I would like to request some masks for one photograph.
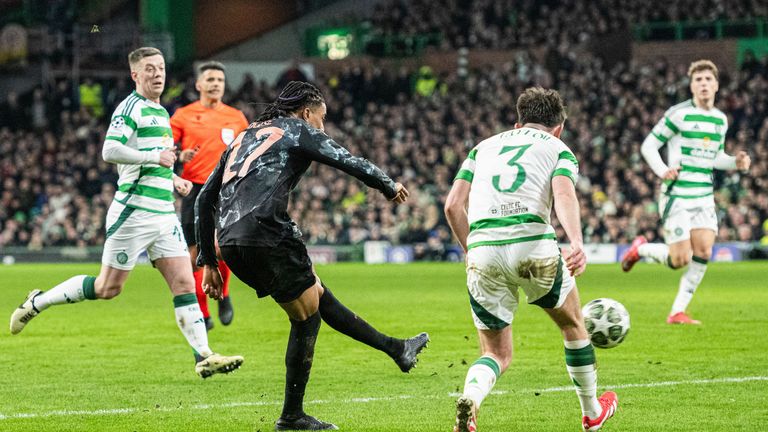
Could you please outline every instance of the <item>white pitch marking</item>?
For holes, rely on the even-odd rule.
[[[44,417],[77,416],[97,416],[131,414],[146,412],[159,411],[167,412],[187,409],[196,410],[204,410],[226,408],[265,406],[280,406],[283,402],[275,401],[260,401],[256,402],[231,402],[219,404],[198,404],[187,407],[182,406],[153,408],[126,408],[87,410],[58,410],[35,413],[20,413],[0,414],[0,420],[39,418]],[[756,381],[768,381],[768,376],[752,376],[750,377],[735,377],[708,379],[704,379],[623,384],[600,386],[605,389],[648,388],[668,386],[752,382]],[[437,399],[447,397],[437,395],[416,396],[412,395],[397,395],[399,396],[354,398],[338,401],[342,403],[365,403],[385,401],[412,399]],[[575,391],[572,386],[558,387],[493,391],[492,394],[529,393],[536,393]],[[309,404],[327,404],[335,401],[329,400],[313,400],[305,403]],[[460,393],[448,393],[448,397],[458,397]]]

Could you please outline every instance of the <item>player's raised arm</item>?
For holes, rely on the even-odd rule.
[[[357,178],[367,185],[380,191],[390,200],[402,203],[409,194],[402,185],[398,185],[378,167],[364,158],[351,155],[348,150],[337,143],[322,131],[318,129],[310,129],[303,126],[299,140],[299,150],[308,158],[333,167]]]

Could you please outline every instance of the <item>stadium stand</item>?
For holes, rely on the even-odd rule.
[[[563,138],[580,159],[579,191],[585,237],[588,242],[626,243],[641,232],[651,240],[660,239],[655,195],[658,181],[640,156],[639,145],[666,108],[689,97],[685,72],[660,61],[650,64],[619,63],[609,67],[591,55],[575,55],[569,41],[579,41],[579,23],[589,23],[596,35],[630,22],[766,15],[762,2],[742,0],[723,10],[715,0],[707,1],[714,6],[668,10],[651,7],[658,2],[626,2],[631,8],[600,7],[605,2],[525,2],[512,14],[512,1],[448,1],[438,12],[422,0],[385,2],[372,23],[382,34],[394,28],[426,33],[436,27],[446,30],[442,50],[465,46],[488,48],[532,47],[544,43],[550,48],[542,63],[522,50],[515,59],[492,68],[474,68],[465,77],[454,73],[436,73],[422,92],[415,85],[425,71],[405,66],[393,69],[351,63],[338,73],[318,76],[317,83],[328,99],[327,133],[355,153],[364,155],[412,190],[409,203],[393,208],[380,194],[367,192],[362,184],[335,173],[333,169],[316,164],[294,195],[291,213],[311,245],[357,244],[370,239],[417,245],[417,259],[442,259],[452,241],[442,210],[443,201],[460,163],[474,144],[481,139],[513,126],[515,95],[530,85],[552,86],[562,92],[570,112]],[[84,91],[66,78],[22,95],[11,93],[0,103],[0,245],[39,249],[49,246],[87,246],[103,244],[105,211],[114,193],[115,167],[101,161],[100,150],[106,124],[80,98]],[[717,105],[730,116],[726,150],[746,149],[753,156],[751,175],[718,172],[716,197],[721,225],[718,241],[761,241],[768,215],[768,58],[747,57],[738,71],[723,73]],[[250,77],[224,99],[253,119],[260,113],[260,104],[274,99],[277,89]],[[131,90],[129,81],[101,78],[88,85],[100,84],[104,114]],[[194,82],[169,76],[168,88],[175,90],[162,100],[170,111],[194,99]],[[568,3],[575,14],[566,20],[561,8],[549,9],[549,3]],[[493,23],[490,17],[509,19],[515,26]],[[552,28],[563,28],[556,40],[546,38]],[[456,13],[470,2],[472,15]]]

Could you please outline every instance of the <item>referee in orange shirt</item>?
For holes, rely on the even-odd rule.
[[[195,266],[198,251],[194,226],[194,205],[199,192],[205,182],[220,160],[221,155],[238,134],[248,126],[248,122],[242,112],[221,102],[225,88],[225,69],[223,64],[212,61],[201,64],[197,71],[196,89],[200,95],[200,100],[178,109],[170,119],[174,141],[180,145],[181,151],[178,159],[183,165],[182,178],[193,182],[191,193],[182,199],[181,212],[181,220],[183,232],[188,246],[193,267],[197,298],[208,330],[214,325],[201,284],[203,271]],[[219,266],[224,282],[224,298],[219,301],[219,319],[223,325],[229,325],[233,318],[233,310],[229,292],[229,282],[230,270],[220,259]]]

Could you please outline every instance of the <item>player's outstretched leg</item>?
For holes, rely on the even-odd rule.
[[[417,356],[426,346],[429,341],[428,333],[423,333],[408,339],[397,339],[381,333],[356,314],[339,302],[325,284],[323,284],[324,292],[319,301],[319,309],[320,315],[325,322],[334,329],[362,343],[384,352],[392,358],[403,372],[409,372],[417,363]]]
[[[15,334],[19,334],[31,320],[47,308],[53,305],[73,303],[79,302],[87,299],[92,300],[96,299],[95,290],[95,282],[96,278],[92,276],[79,275],[71,278],[63,282],[51,289],[45,292],[38,290],[34,290],[29,293],[24,301],[12,314],[10,320],[10,333]]]
[[[561,331],[564,341],[566,369],[572,381],[580,403],[582,414],[582,425],[585,431],[595,431],[600,429],[607,419],[614,415],[617,404],[616,394],[612,392],[606,392],[598,399],[597,394],[597,381],[596,360],[594,348],[589,339],[581,312],[578,292],[575,285],[560,307],[545,309]]]
[[[195,294],[191,292],[174,296],[174,310],[177,324],[185,338],[196,354],[195,372],[204,379],[218,373],[229,373],[240,367],[244,360],[242,356],[224,356],[213,352],[208,345],[208,337],[202,313]]]
[[[338,430],[335,425],[321,421],[303,412],[303,400],[312,365],[315,344],[321,322],[319,314],[315,313],[304,321],[291,320],[291,330],[285,358],[286,370],[286,382],[284,403],[282,413],[275,425],[275,430]]]
[[[685,312],[706,272],[707,268],[708,260],[704,258],[694,255],[689,263],[686,271],[681,278],[678,291],[669,315],[666,322],[669,324],[691,324],[696,325],[702,323],[692,318]]]
[[[224,298],[218,302],[218,315],[221,323],[226,326],[231,324],[234,313],[231,299],[229,293],[229,284],[231,273],[230,269],[222,259],[217,262],[219,263],[218,267],[222,277],[223,285],[223,292]]]
[[[457,413],[454,428],[454,432],[473,432],[477,431],[477,412],[482,402],[490,393],[502,371],[500,362],[488,353],[487,353],[474,362],[468,371],[465,380],[464,388],[462,396],[457,400],[456,407]],[[501,337],[487,337],[486,341],[496,342],[509,336],[508,326],[506,330],[502,330]],[[502,348],[509,344],[503,344]]]

